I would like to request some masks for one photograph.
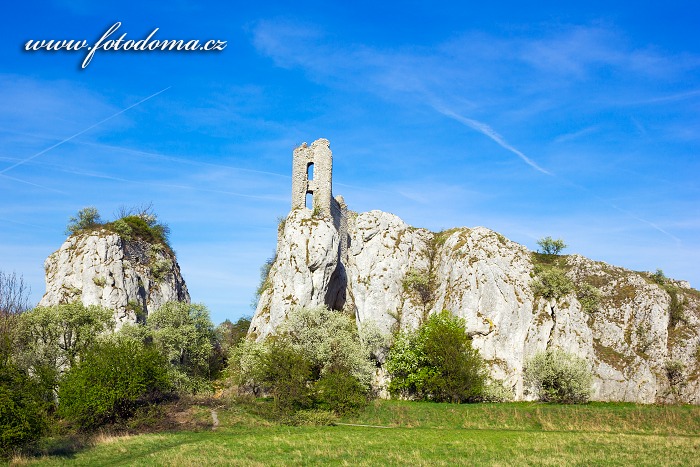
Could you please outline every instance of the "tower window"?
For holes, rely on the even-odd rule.
[[[307,180],[313,180],[314,172],[314,164],[313,162],[309,162],[307,166]]]
[[[313,210],[313,195],[311,192],[307,192],[306,195],[305,204],[307,209]]]

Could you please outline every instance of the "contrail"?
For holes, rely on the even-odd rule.
[[[4,169],[0,170],[0,174],[3,174],[16,167],[24,164],[71,140],[102,124],[103,123],[121,114],[170,89],[171,85],[157,92],[126,108],[121,110],[110,116],[67,138],[43,150]]]
[[[59,193],[63,194],[67,194],[66,192],[35,183],[20,179],[0,173],[0,176],[4,177],[17,182],[26,184],[40,188]]]
[[[541,167],[523,153],[512,146],[499,134],[488,125],[472,119],[464,117],[445,107],[435,103],[431,103],[431,106],[438,112],[448,117],[458,121],[474,129],[487,136],[504,148],[514,153],[526,163],[536,170],[547,175],[555,177],[563,181],[587,192],[610,207],[624,214],[629,217],[647,225],[674,240],[678,244],[682,243],[680,239],[651,221],[645,219],[617,206],[613,203],[592,193],[589,189],[554,174]]]
[[[209,189],[194,186],[155,182],[147,180],[132,180],[114,176],[91,172],[86,172],[77,170],[58,168],[57,170],[65,173],[69,173],[77,175],[115,181],[125,183],[144,184],[144,185],[169,188],[184,189],[212,193],[229,195],[246,198],[257,199],[272,201],[282,201],[287,199],[271,195],[252,195],[244,193],[222,190]]]
[[[553,176],[553,174],[540,166],[520,151],[512,146],[499,134],[488,125],[472,119],[464,117],[450,110],[440,106],[433,105],[433,108],[440,113],[446,116],[458,121],[483,134],[491,139],[505,149],[515,154],[527,164],[536,170],[547,175]]]
[[[644,223],[648,225],[654,229],[666,235],[675,241],[679,245],[682,243],[680,239],[667,231],[663,229],[654,223],[638,216],[609,202],[607,203],[614,209],[640,222]]]

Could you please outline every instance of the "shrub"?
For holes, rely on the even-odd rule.
[[[347,372],[340,369],[334,369],[325,373],[321,377],[315,384],[315,395],[318,402],[318,406],[322,409],[329,410],[339,415],[350,413],[355,413],[368,404],[369,398],[368,388],[360,383],[357,379]]]
[[[446,309],[440,313],[432,315],[416,332],[403,332],[399,334],[387,360],[387,368],[392,378],[389,388],[391,394],[437,401],[462,402],[477,400],[481,394],[486,380],[485,364],[476,350],[472,348],[471,341],[466,334],[464,320],[451,315]]]
[[[416,293],[421,303],[424,307],[433,299],[433,288],[432,279],[429,273],[412,269],[407,272],[402,284],[404,291]]]
[[[229,364],[229,372],[232,378],[233,384],[237,387],[239,394],[247,393],[251,393],[257,396],[262,392],[265,368],[264,361],[269,348],[262,342],[257,342],[253,340],[243,339],[230,351],[228,360]]]
[[[651,275],[651,279],[657,284],[662,286],[666,284],[667,280],[667,278],[664,273],[662,269],[658,269],[652,274]]]
[[[216,327],[215,331],[217,336],[217,340],[221,343],[223,350],[227,352],[232,349],[245,339],[251,322],[251,316],[245,316],[240,318],[234,323],[227,319],[222,323]]]
[[[29,288],[25,283],[22,276],[18,276],[16,273],[8,274],[0,270],[0,365],[7,364],[12,356],[17,350],[16,344],[18,329],[19,315],[24,312],[29,308]]]
[[[585,283],[577,288],[577,298],[584,311],[591,313],[598,311],[600,307],[601,297],[601,293],[599,289],[589,284]]]
[[[348,315],[342,312],[330,310],[323,306],[312,308],[298,308],[292,311],[281,328],[279,332],[288,338],[291,345],[300,352],[311,362],[314,380],[318,379],[322,374],[333,369],[342,369],[347,371],[365,386],[369,387],[374,368],[370,358],[371,349],[362,343],[354,320]]]
[[[289,413],[294,411],[311,407],[312,401],[309,383],[311,379],[311,363],[304,355],[283,339],[276,339],[271,341],[268,352],[263,357],[263,365],[262,378],[265,388],[273,397],[276,410],[283,413]]]
[[[80,429],[89,430],[107,423],[125,420],[132,416],[138,407],[158,402],[164,399],[171,389],[167,368],[167,362],[162,354],[154,347],[145,345],[132,339],[124,338],[104,341],[96,345],[85,354],[82,360],[65,375],[59,387],[59,415],[75,422]]]
[[[537,276],[530,284],[532,290],[535,296],[540,296],[550,300],[552,298],[557,299],[563,297],[574,290],[574,286],[572,282],[564,273],[561,269],[554,267],[549,267],[536,269]]]
[[[666,362],[664,366],[666,373],[670,386],[675,387],[679,385],[684,382],[684,374],[685,368],[684,364],[680,361],[676,360],[671,360]]]
[[[559,255],[567,246],[562,239],[557,239],[555,240],[548,236],[537,241],[537,243],[541,248],[543,254],[550,255]]]
[[[484,386],[480,399],[483,402],[510,402],[515,398],[512,389],[506,387],[503,382],[499,380],[489,379]]]
[[[36,385],[26,372],[10,364],[0,364],[0,457],[4,457],[38,439],[45,431],[47,427],[46,418],[46,406]]]
[[[280,335],[268,337],[263,343],[244,338],[229,354],[229,369],[233,382],[240,392],[251,392],[257,395],[267,393],[274,397],[276,410],[287,413],[315,406],[341,413],[355,410],[367,403],[374,366],[370,359],[371,352],[384,341],[378,337],[375,327],[367,325],[365,338],[360,340],[354,320],[344,312],[332,311],[324,307],[295,309],[290,313],[286,322],[278,330]]]
[[[671,298],[668,311],[669,313],[669,327],[674,327],[680,323],[687,323],[684,311],[684,302],[683,298],[679,296],[677,287],[666,286],[665,289]]]
[[[72,235],[85,230],[92,229],[103,224],[97,208],[93,207],[86,207],[78,211],[76,216],[70,217],[66,230],[66,235]]]
[[[591,387],[591,372],[585,360],[558,349],[550,349],[543,352],[539,352],[526,363],[524,370],[524,382],[533,388],[534,392],[541,401],[561,403],[584,403],[589,400]]]

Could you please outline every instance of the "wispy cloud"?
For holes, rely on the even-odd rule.
[[[572,141],[588,135],[593,134],[599,130],[599,126],[590,126],[577,131],[565,133],[558,136],[554,139],[554,143],[562,143]]]

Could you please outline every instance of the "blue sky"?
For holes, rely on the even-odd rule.
[[[43,260],[63,243],[66,220],[84,206],[94,206],[109,220],[120,207],[150,203],[172,230],[171,239],[193,300],[208,305],[215,323],[248,315],[261,264],[274,253],[277,218],[290,210],[291,150],[303,142],[328,137],[334,154],[334,188],[355,212],[379,209],[396,214],[410,224],[435,230],[459,226],[486,226],[534,250],[538,237],[563,237],[572,252],[636,270],[662,269],[669,276],[700,284],[700,77],[700,9],[691,2],[559,2],[346,2],[345,6],[321,2],[141,2],[137,4],[57,0],[4,6],[0,35],[0,270],[20,272],[31,287],[34,302],[44,293]],[[84,39],[92,44],[118,20],[127,39],[142,39],[159,27],[154,39],[226,40],[228,46],[221,52],[131,52],[98,50],[87,68],[80,68],[86,52],[27,52],[22,49],[28,39]]]

